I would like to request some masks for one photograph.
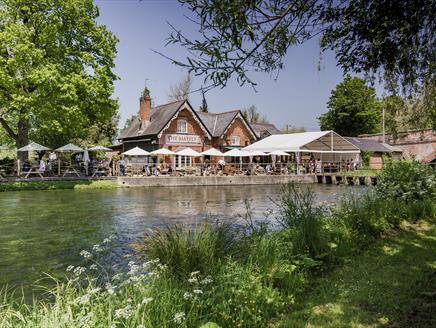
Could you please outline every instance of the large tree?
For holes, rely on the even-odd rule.
[[[360,134],[380,132],[381,123],[381,108],[379,100],[376,97],[375,89],[366,85],[365,80],[347,75],[342,82],[338,84],[332,92],[327,104],[328,112],[319,117],[320,126],[321,130],[333,130],[343,136],[356,136]]]
[[[116,52],[117,38],[103,26],[95,22],[100,12],[91,0],[40,0],[36,1],[22,0],[0,0],[0,126],[15,143],[18,148],[24,145],[31,139],[51,147],[56,147],[68,142],[86,138],[88,129],[96,126],[103,127],[103,133],[113,130],[112,122],[118,106],[117,101],[111,98],[113,90],[113,83],[117,78],[112,71]]]
[[[178,0],[192,12],[190,19],[198,23],[199,36],[194,39],[187,37],[174,26],[168,42],[179,44],[186,48],[190,54],[186,61],[170,58],[175,63],[184,67],[198,75],[202,74],[210,87],[225,86],[230,78],[236,77],[240,84],[249,83],[256,85],[249,74],[254,71],[277,72],[283,68],[283,60],[291,46],[297,45],[316,37],[320,38],[321,51],[333,49],[340,66],[347,72],[366,72],[372,79],[379,75],[389,82],[390,89],[397,89],[400,85],[410,92],[421,88],[426,83],[434,83],[436,68],[435,48],[436,44],[436,1],[430,0],[277,0]]]

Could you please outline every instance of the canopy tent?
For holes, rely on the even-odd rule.
[[[194,150],[188,147],[176,152],[176,155],[182,156],[199,157],[201,156],[201,154]]]
[[[131,156],[147,156],[151,154],[149,152],[138,147],[136,147],[134,148],[122,153],[122,155]]]
[[[165,148],[161,148],[151,152],[152,155],[176,155],[176,153],[172,151]]]
[[[269,153],[269,155],[282,156],[289,156],[289,154],[285,152],[280,150],[275,150],[277,151],[273,151]]]
[[[50,150],[50,149],[37,143],[33,142],[31,142],[31,143],[25,146],[18,149],[17,151],[20,152],[39,151],[45,151]]]
[[[83,152],[83,149],[71,143],[68,144],[63,146],[56,149],[55,151],[60,152]]]
[[[205,156],[214,156],[221,157],[225,155],[220,151],[214,148],[211,148],[207,150],[202,152],[201,154]]]
[[[96,146],[92,148],[88,149],[88,151],[112,151],[112,149],[104,146],[96,145],[98,146]]]
[[[271,152],[275,151],[292,152],[328,153],[340,153],[357,154],[361,152],[358,148],[335,132],[333,131],[320,131],[318,132],[308,132],[289,134],[284,134],[272,135],[268,137],[243,148],[244,151],[256,151]]]

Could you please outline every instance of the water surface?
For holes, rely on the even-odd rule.
[[[78,265],[83,259],[78,255],[81,250],[90,248],[110,235],[116,235],[108,260],[113,265],[121,265],[127,261],[126,255],[131,254],[132,250],[129,244],[140,241],[146,229],[178,223],[183,224],[193,224],[206,220],[220,219],[233,221],[246,212],[244,200],[251,199],[253,218],[263,218],[266,212],[276,209],[271,199],[277,199],[281,187],[277,185],[250,186],[184,187],[125,188],[106,190],[73,190],[0,192],[0,288],[6,284],[10,286],[33,285],[46,273],[61,274],[69,264]],[[312,185],[318,196],[318,201],[334,202],[341,193],[350,191],[351,187],[328,185]]]

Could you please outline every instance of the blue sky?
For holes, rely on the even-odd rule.
[[[175,84],[186,76],[186,71],[172,64],[167,60],[151,51],[151,49],[163,52],[171,57],[183,58],[184,50],[178,46],[165,46],[166,40],[170,32],[169,22],[189,35],[195,35],[194,25],[183,16],[190,13],[175,0],[94,0],[100,9],[99,22],[107,26],[120,40],[117,48],[118,52],[115,71],[120,78],[116,83],[114,96],[119,99],[121,120],[122,126],[126,119],[138,111],[140,94],[146,78],[155,105],[167,102],[170,85]],[[215,89],[207,93],[206,97],[210,111],[215,112],[246,108],[252,104],[273,123],[280,129],[287,124],[294,126],[303,126],[310,131],[319,129],[316,117],[326,111],[326,105],[331,91],[342,79],[343,75],[341,69],[336,67],[336,62],[332,53],[322,54],[321,70],[317,70],[320,58],[318,40],[313,40],[305,44],[290,49],[285,61],[285,69],[281,71],[277,80],[267,74],[256,74],[254,78],[258,84],[256,93],[250,86],[239,87],[236,83],[230,83],[225,89]],[[197,109],[201,103],[201,94],[196,93],[190,96],[191,104]],[[202,77],[194,77],[194,89],[201,87]]]

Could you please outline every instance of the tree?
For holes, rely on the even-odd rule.
[[[258,111],[256,106],[255,105],[251,105],[251,106],[247,108],[242,111],[242,114],[249,123],[269,123],[268,120],[265,115],[261,116],[261,115]]]
[[[347,75],[342,82],[338,84],[332,92],[327,104],[328,112],[319,117],[320,126],[321,130],[333,130],[343,136],[355,136],[366,133],[374,133],[380,131],[381,113],[380,103],[376,96],[375,89],[366,85],[365,80]]]
[[[231,1],[179,0],[182,4],[187,6],[192,13],[190,19],[197,22],[200,36],[192,40],[174,27],[167,43],[182,45],[192,54],[184,61],[167,57],[174,63],[186,68],[197,75],[202,75],[210,87],[225,86],[230,78],[235,77],[240,84],[257,84],[249,77],[248,72],[259,71],[268,73],[277,72],[283,68],[283,60],[291,46],[298,45],[316,37],[321,37],[321,50],[325,51],[331,49],[335,52],[339,65],[347,72],[366,72],[372,77],[381,74],[392,88],[401,85],[406,89],[414,89],[435,80],[435,72],[436,58],[434,54],[436,35],[436,6],[434,0],[338,0],[249,0]]]
[[[286,125],[281,131],[283,134],[287,134],[300,133],[308,131],[303,127],[299,127]]]
[[[200,111],[207,113],[208,111],[208,105],[205,97],[205,93],[203,89],[203,88],[201,89],[202,93],[202,105],[200,107]]]
[[[191,74],[187,74],[185,78],[176,84],[171,86],[168,95],[168,100],[171,101],[188,100],[192,85],[192,78]]]
[[[19,148],[28,143],[30,139],[53,148],[72,141],[85,139],[89,129],[112,131],[112,122],[118,107],[117,101],[111,98],[113,90],[113,83],[117,78],[113,71],[117,39],[105,26],[97,24],[98,8],[94,6],[92,0],[67,0],[63,1],[51,0],[28,1],[22,0],[0,0],[0,126]]]

